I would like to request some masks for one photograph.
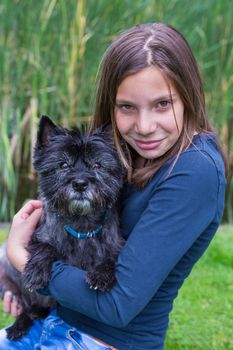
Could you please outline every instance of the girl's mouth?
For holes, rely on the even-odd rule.
[[[162,140],[161,138],[160,140],[146,141],[134,140],[138,148],[142,149],[143,150],[151,150],[158,147],[161,144]]]

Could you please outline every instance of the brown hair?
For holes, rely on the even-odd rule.
[[[176,29],[169,25],[161,23],[149,23],[135,26],[122,34],[113,42],[107,50],[103,58],[100,69],[100,77],[97,91],[94,117],[92,128],[99,127],[107,122],[111,121],[113,130],[114,140],[118,151],[123,162],[128,169],[129,180],[139,187],[143,187],[160,167],[170,158],[175,157],[175,161],[183,150],[185,150],[192,142],[194,132],[212,132],[213,129],[210,123],[206,112],[204,95],[202,83],[197,64],[191,49],[185,38]],[[151,160],[147,160],[144,167],[140,169],[132,169],[132,157],[133,151],[128,149],[128,156],[125,155],[125,151],[122,150],[122,141],[119,133],[117,129],[114,115],[115,101],[117,90],[123,79],[149,66],[155,66],[159,68],[165,79],[172,84],[180,96],[184,105],[184,121],[183,128],[175,145],[161,157]]]

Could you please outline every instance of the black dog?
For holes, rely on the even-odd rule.
[[[4,290],[9,289],[20,298],[23,308],[23,312],[12,326],[7,329],[8,338],[17,339],[26,333],[31,324],[33,319],[45,317],[48,313],[51,302],[49,298],[43,297],[33,291],[46,287],[50,279],[50,273],[53,262],[59,260],[80,268],[86,271],[86,280],[90,287],[104,291],[110,290],[115,281],[114,271],[116,259],[123,244],[123,240],[120,236],[116,206],[120,190],[123,184],[125,172],[120,161],[111,136],[107,130],[98,129],[90,134],[81,133],[78,129],[69,130],[58,127],[47,117],[42,117],[40,122],[37,142],[34,153],[34,166],[38,174],[40,197],[43,202],[43,216],[29,243],[28,250],[30,258],[22,275],[16,271],[5,258],[1,260],[2,275],[0,283]]]

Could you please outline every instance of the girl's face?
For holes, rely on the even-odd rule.
[[[124,79],[117,90],[115,110],[115,115],[117,127],[121,135],[125,140],[139,155],[145,159],[154,159],[163,155],[176,143],[181,132],[183,125],[184,105],[179,95],[174,87],[170,83],[170,92],[166,81],[158,68],[154,67],[148,67],[135,74],[129,76]]]

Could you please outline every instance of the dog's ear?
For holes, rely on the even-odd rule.
[[[112,132],[112,126],[111,122],[107,122],[101,126],[100,129],[101,131],[107,133],[111,134]]]
[[[109,122],[108,122],[106,123],[105,123],[101,126],[97,128],[93,131],[93,134],[98,134],[96,135],[100,134],[105,135],[107,137],[113,137],[112,126],[113,125]]]
[[[40,120],[39,125],[37,137],[37,147],[45,147],[48,142],[48,140],[49,136],[56,135],[58,132],[58,127],[52,122],[50,118],[46,116],[42,116]]]

